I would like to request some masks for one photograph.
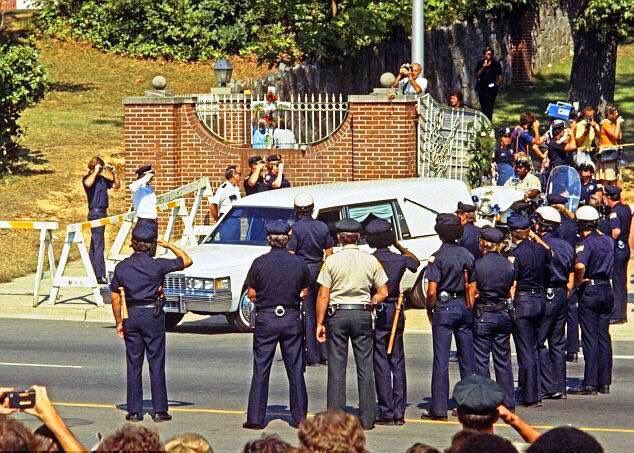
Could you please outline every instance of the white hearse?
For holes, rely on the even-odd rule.
[[[439,212],[454,212],[458,201],[470,202],[470,195],[464,182],[447,179],[412,178],[378,180],[325,184],[275,190],[256,194],[238,200],[227,214],[222,217],[209,234],[198,246],[187,250],[193,260],[193,265],[183,271],[167,274],[164,286],[167,302],[165,309],[167,327],[174,327],[187,312],[208,315],[224,315],[236,331],[248,331],[253,306],[246,297],[244,285],[247,273],[254,259],[268,251],[264,225],[274,219],[294,220],[293,199],[299,192],[309,192],[315,201],[314,216],[332,227],[340,219],[350,217],[364,224],[375,218],[386,219],[392,223],[398,239],[421,260],[421,270],[430,256],[441,244],[434,230],[435,218]],[[403,288],[411,287],[418,275],[407,271],[402,284]]]

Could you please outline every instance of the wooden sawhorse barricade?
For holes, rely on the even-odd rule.
[[[49,267],[51,278],[55,275],[56,271],[55,260],[52,243],[53,239],[52,232],[60,227],[57,221],[0,221],[0,229],[18,229],[39,230],[39,248],[38,253],[37,268],[34,280],[33,307],[37,307],[39,303],[39,291],[44,270],[45,253],[48,256]]]

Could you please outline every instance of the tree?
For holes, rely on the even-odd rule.
[[[631,0],[561,0],[562,5],[567,11],[571,25],[574,49],[569,88],[569,99],[579,102],[581,106],[590,105],[602,109],[605,103],[613,101],[614,97],[618,44],[626,38],[634,25],[634,5]]]

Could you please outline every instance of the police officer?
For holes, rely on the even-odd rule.
[[[154,231],[150,224],[146,223],[136,227],[132,234],[132,244],[133,254],[116,265],[110,285],[112,305],[118,335],[125,340],[127,369],[127,411],[126,420],[133,422],[141,421],[143,417],[143,397],[142,374],[144,355],[147,356],[149,367],[154,421],[159,422],[169,420],[167,391],[165,379],[165,317],[159,297],[165,275],[171,272],[182,270],[192,265],[192,260],[186,253],[175,246],[159,239],[159,245],[168,249],[176,255],[176,259],[153,259],[150,255],[150,251],[157,246],[151,243],[155,240]],[[122,287],[125,291],[125,301],[128,313],[128,319],[122,319],[121,307]]]
[[[464,230],[461,238],[459,240],[457,244],[467,249],[473,255],[475,259],[482,257],[482,253],[479,246],[480,230],[475,224],[476,218],[476,206],[470,204],[459,202],[457,206],[456,214],[460,220]]]
[[[250,171],[249,175],[244,180],[243,185],[246,196],[259,192],[264,190],[264,176],[263,171],[265,167],[264,159],[259,155],[251,156],[248,160]]]
[[[539,238],[539,244],[529,239],[536,239],[535,235],[530,232],[531,223],[529,218],[512,213],[507,222],[515,248],[511,254],[516,274],[516,290],[514,300],[516,318],[514,324],[513,335],[517,353],[518,369],[518,404],[525,406],[541,406],[539,377],[538,340],[539,327],[542,321],[544,312],[544,293],[546,274],[546,268],[550,260],[550,253]]]
[[[303,328],[301,320],[300,305],[301,294],[306,294],[309,286],[309,271],[302,258],[295,256],[286,249],[289,239],[290,226],[286,221],[276,220],[265,225],[268,243],[272,247],[269,252],[255,259],[247,275],[246,283],[248,296],[255,305],[255,329],[253,337],[253,374],[249,396],[247,420],[242,426],[247,429],[264,430],[268,393],[270,372],[277,345],[279,342],[289,382],[290,409],[295,427],[307,416],[307,392],[304,378],[303,343]]]
[[[503,233],[494,227],[486,226],[481,229],[480,246],[484,254],[481,259],[476,260],[473,278],[476,284],[472,286],[475,303],[475,316],[473,326],[473,338],[475,357],[475,374],[489,378],[489,356],[492,355],[496,381],[504,391],[504,405],[511,410],[515,409],[514,386],[511,358],[510,337],[512,330],[512,321],[508,302],[511,297],[515,280],[514,264],[500,253],[504,237]]]
[[[568,308],[567,296],[568,292],[568,284],[573,270],[575,255],[574,249],[565,241],[557,237],[556,232],[561,222],[561,216],[555,209],[549,206],[544,206],[537,209],[534,215],[535,222],[534,230],[551,249],[553,255],[547,268],[544,316],[538,330],[538,348],[540,371],[541,394],[543,399],[564,399],[566,395],[566,362],[565,357],[566,349],[565,330]]]
[[[296,220],[292,227],[292,232],[288,246],[288,250],[303,258],[307,265],[310,273],[310,281],[308,294],[304,296],[303,307],[305,328],[306,356],[307,366],[327,365],[327,348],[325,343],[321,344],[317,342],[316,333],[316,303],[318,288],[317,280],[324,258],[331,255],[333,251],[334,241],[325,223],[312,217],[314,202],[310,194],[303,192],[297,195],[294,200],[294,205],[296,216]]]
[[[583,161],[577,167],[580,178],[581,184],[580,205],[587,205],[591,196],[598,192],[602,192],[602,187],[594,178],[595,166],[592,161]]]
[[[219,186],[212,198],[210,210],[211,217],[217,222],[222,216],[231,210],[233,203],[240,199],[239,183],[241,178],[241,174],[236,165],[229,165],[225,172],[225,182]],[[224,219],[223,223],[219,228],[220,239],[227,241],[239,241],[241,232],[241,225],[239,216],[232,216]]]
[[[609,330],[610,315],[614,304],[614,299],[610,281],[613,272],[614,260],[614,244],[612,238],[597,231],[598,213],[593,207],[583,206],[576,211],[577,222],[579,226],[581,241],[576,250],[576,260],[574,270],[574,279],[577,292],[584,358],[584,378],[581,386],[568,389],[568,394],[593,395],[610,392],[612,368],[612,348]]]
[[[436,420],[446,420],[449,391],[448,361],[452,335],[456,340],[461,379],[474,373],[474,357],[472,327],[473,318],[466,294],[468,283],[473,281],[474,258],[470,252],[456,243],[463,233],[463,228],[457,216],[445,213],[437,215],[435,229],[442,243],[441,247],[430,258],[426,273],[428,281],[427,296],[427,311],[433,310],[432,319],[433,361],[432,380],[432,402],[429,410],[423,412],[421,418]]]
[[[336,223],[338,241],[344,247],[340,251],[326,258],[317,281],[321,285],[317,302],[317,340],[323,343],[328,337],[328,361],[327,406],[329,410],[344,410],[346,405],[346,374],[348,351],[348,341],[351,340],[356,363],[359,398],[359,419],[364,429],[368,430],[373,429],[376,416],[376,402],[372,356],[373,355],[372,310],[388,296],[388,278],[379,261],[373,256],[359,249],[357,244],[362,228],[360,222],[347,218]],[[328,311],[328,320],[325,324],[326,311]],[[372,287],[377,291],[371,296]]]
[[[567,208],[568,198],[562,195],[553,193],[547,196],[547,201],[548,205],[555,209],[560,215],[561,220],[556,230],[556,236],[565,241],[574,249],[576,247],[578,239],[576,223],[573,219],[573,215]]]
[[[497,179],[496,184],[501,187],[506,181],[512,177],[514,173],[513,168],[513,160],[514,150],[512,146],[512,138],[511,140],[512,131],[510,128],[506,127],[498,130],[499,140],[495,150],[494,161],[496,165],[497,175]]]
[[[282,156],[279,154],[275,154],[267,156],[266,161],[268,172],[263,179],[263,184],[259,189],[259,191],[263,191],[275,189],[292,187],[289,181],[284,174],[284,165],[282,161]]]
[[[627,322],[627,268],[630,256],[629,238],[632,219],[631,207],[621,201],[621,188],[617,186],[607,186],[605,189],[606,203],[610,209],[609,219],[611,228],[611,236],[614,241],[614,269],[612,279],[614,294],[614,308],[610,318],[610,323],[614,324]]]
[[[421,263],[410,251],[397,242],[391,225],[387,220],[377,219],[371,221],[365,228],[368,246],[377,249],[373,254],[382,265],[388,277],[388,298],[376,307],[376,322],[374,334],[374,372],[379,411],[379,416],[375,424],[386,425],[403,425],[405,410],[407,404],[406,385],[406,373],[403,337],[405,319],[403,310],[400,311],[395,337],[391,354],[388,357],[387,351],[396,308],[396,303],[399,296],[401,280],[406,270],[415,273]],[[394,253],[389,249],[391,244],[401,253]]]
[[[136,171],[137,179],[129,185],[132,195],[133,207],[136,213],[137,221],[135,228],[150,229],[154,234],[153,239],[154,249],[150,252],[150,256],[154,256],[156,251],[156,240],[158,236],[158,225],[157,220],[158,216],[157,205],[157,197],[151,183],[155,175],[151,165],[145,165],[140,167]]]

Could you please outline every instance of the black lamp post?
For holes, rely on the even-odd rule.
[[[214,70],[216,79],[219,86],[224,87],[231,81],[233,67],[229,61],[223,58],[214,63]]]

